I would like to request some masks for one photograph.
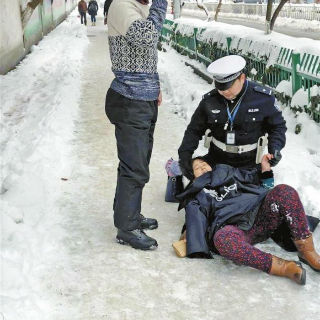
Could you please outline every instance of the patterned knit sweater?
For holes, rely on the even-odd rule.
[[[153,0],[151,7],[142,4],[135,0],[113,0],[108,13],[108,33],[110,54],[112,65],[112,70],[115,75],[111,88],[124,96],[132,99],[148,101],[157,100],[160,88],[159,77],[157,71],[157,44],[159,36],[165,17],[167,4],[167,0]]]

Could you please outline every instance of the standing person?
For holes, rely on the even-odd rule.
[[[117,184],[113,206],[114,214],[114,225],[118,230],[116,238],[120,244],[128,244],[135,248],[145,250],[157,248],[157,241],[144,233],[143,229],[154,229],[158,227],[157,219],[145,218],[141,213],[142,190],[149,179],[149,165],[153,144],[153,135],[157,118],[158,108],[162,101],[157,67],[157,44],[159,36],[165,17],[167,4],[166,0],[154,0],[150,8],[145,0],[118,0],[112,2],[108,14],[108,31],[110,54],[113,72],[115,77],[107,93],[105,107],[106,113],[111,123],[115,125],[115,132],[119,162]]]
[[[88,6],[88,12],[91,17],[92,26],[95,26],[96,24],[96,17],[98,10],[98,5],[96,1],[97,0],[90,0]]]
[[[108,12],[109,10],[109,8],[112,2],[112,0],[106,0],[104,3],[104,10],[105,24],[106,24]]]
[[[84,0],[80,0],[78,4],[78,9],[81,19],[81,24],[83,24],[83,22],[86,26],[87,24],[86,14],[87,10],[87,4]]]
[[[212,166],[216,164],[226,164],[236,167],[256,167],[256,159],[258,139],[268,133],[268,153],[274,156],[270,159],[272,167],[281,160],[281,150],[285,145],[285,136],[286,128],[285,121],[272,93],[271,89],[264,87],[246,79],[244,72],[246,61],[239,55],[230,55],[219,59],[210,64],[207,70],[212,73],[215,83],[215,89],[204,95],[198,107],[195,111],[185,132],[183,140],[178,150],[181,170],[190,181],[193,177],[192,164],[192,156],[207,129],[211,130],[211,140],[208,154],[203,159]]]

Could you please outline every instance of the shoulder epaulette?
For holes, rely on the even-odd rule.
[[[202,99],[205,99],[214,95],[217,91],[218,90],[214,89],[212,90],[207,93],[203,95]]]
[[[265,94],[270,96],[272,94],[272,90],[269,88],[268,88],[261,86],[257,85],[256,87],[255,85],[253,89],[257,92]]]

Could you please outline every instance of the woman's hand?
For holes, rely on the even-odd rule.
[[[271,154],[266,154],[262,157],[261,164],[261,169],[262,173],[268,171],[270,171],[271,170],[271,166],[269,162],[273,157],[273,155]]]
[[[212,169],[210,165],[204,161],[200,159],[195,159],[192,164],[192,166],[195,178],[199,177],[200,176],[209,171],[212,171]]]

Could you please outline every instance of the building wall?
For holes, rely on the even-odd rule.
[[[66,15],[66,1],[64,0],[54,0],[52,4],[53,15],[53,19],[55,24],[58,24],[65,19]]]
[[[19,0],[0,0],[0,8],[1,6],[0,14],[1,18],[0,19],[0,74],[3,74],[9,70],[16,65],[19,60],[24,56],[25,52],[23,40],[23,35],[21,23],[20,8]]]
[[[39,42],[43,37],[45,35],[53,29],[66,18],[68,13],[77,5],[77,0],[43,0],[43,3],[36,8],[23,31],[21,21],[21,8],[25,8],[29,0],[0,0],[0,57],[0,74],[4,74],[16,66],[19,62],[29,51],[31,46]]]

